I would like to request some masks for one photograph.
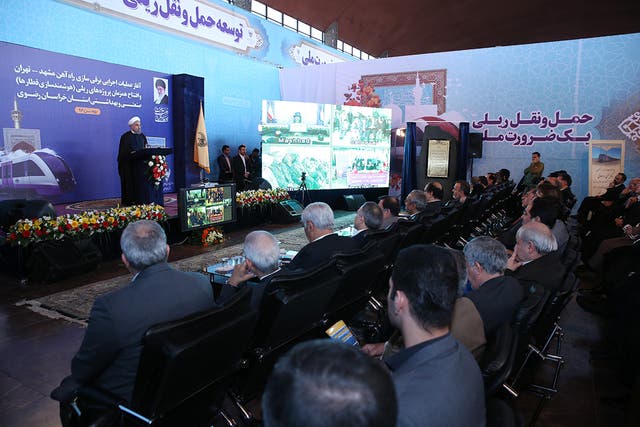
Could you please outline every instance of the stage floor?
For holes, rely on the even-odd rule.
[[[57,215],[62,215],[94,210],[101,211],[120,206],[120,198],[111,198],[109,199],[95,200],[53,205]],[[178,212],[177,193],[168,193],[164,195],[164,204],[165,210],[169,218],[178,217]]]

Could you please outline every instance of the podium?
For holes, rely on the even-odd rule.
[[[162,182],[156,186],[154,181],[149,179],[149,167],[148,163],[153,155],[161,155],[166,156],[172,154],[172,148],[157,147],[155,148],[145,148],[134,152],[131,156],[134,163],[134,184],[135,204],[145,204],[154,203],[164,207],[163,188]]]

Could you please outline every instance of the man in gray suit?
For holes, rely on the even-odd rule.
[[[398,426],[465,426],[485,426],[485,414],[483,381],[478,366],[470,352],[450,335],[451,316],[458,289],[458,275],[455,260],[449,250],[432,245],[415,245],[401,251],[393,269],[388,297],[388,311],[391,324],[400,329],[406,348],[387,360],[395,384],[399,407]]]
[[[214,307],[213,293],[208,278],[201,274],[181,272],[172,268],[167,262],[169,251],[164,230],[155,221],[143,220],[128,225],[121,236],[122,261],[133,276],[130,284],[96,299],[91,310],[88,326],[80,348],[71,362],[71,376],[64,379],[61,385],[52,392],[51,397],[63,404],[70,402],[79,386],[96,386],[131,402],[135,380],[142,348],[142,339],[147,329],[156,324],[181,318]],[[101,408],[93,408],[96,413]]]

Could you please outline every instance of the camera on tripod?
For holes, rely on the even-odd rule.
[[[299,179],[303,182],[306,181],[306,172],[303,171],[301,174],[301,178]]]

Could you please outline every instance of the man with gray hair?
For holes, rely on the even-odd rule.
[[[472,239],[463,249],[467,264],[467,274],[472,287],[473,291],[466,296],[473,304],[478,311],[482,320],[486,336],[491,336],[502,324],[512,321],[525,295],[521,286],[517,280],[504,274],[508,259],[506,249],[502,243],[488,236],[483,236]]]
[[[541,222],[532,221],[520,227],[516,235],[516,243],[513,254],[508,260],[506,274],[517,279],[523,287],[526,293],[532,293],[539,289],[545,289],[551,293],[555,292],[562,283],[565,273],[565,268],[552,253],[557,250],[557,242],[549,227]]]
[[[405,208],[407,212],[412,218],[421,212],[424,211],[427,205],[427,201],[426,196],[424,191],[416,190],[412,190],[407,196],[405,200]]]
[[[382,227],[383,221],[383,213],[381,208],[375,202],[369,201],[363,204],[357,211],[354,221],[354,228],[358,231],[351,237],[362,245],[365,243],[368,230],[378,230]]]
[[[235,266],[232,274],[225,284],[218,299],[218,303],[222,304],[239,289],[245,286],[251,286],[252,292],[252,304],[256,309],[260,307],[264,291],[270,280],[280,269],[280,262],[279,258],[280,252],[279,244],[277,240],[271,233],[262,230],[258,230],[249,233],[245,238],[243,246],[245,261],[240,264]]]
[[[189,273],[176,270],[167,263],[169,251],[164,230],[156,221],[142,220],[126,226],[121,237],[122,261],[134,277],[129,285],[97,298],[92,307],[87,329],[80,348],[71,362],[71,376],[64,379],[61,385],[51,393],[51,397],[62,404],[70,402],[79,386],[85,385],[96,386],[130,402],[142,347],[142,339],[147,329],[156,324],[181,318],[214,307],[213,293],[208,278],[199,273]]]
[[[333,231],[334,221],[334,217],[333,212],[328,204],[321,202],[316,202],[308,205],[303,211],[301,217],[301,221],[307,238],[309,243],[302,248],[289,264],[288,269],[306,269],[316,267],[329,260],[333,254],[338,252],[355,250],[359,248],[360,244],[355,240],[350,237],[340,236]]]

